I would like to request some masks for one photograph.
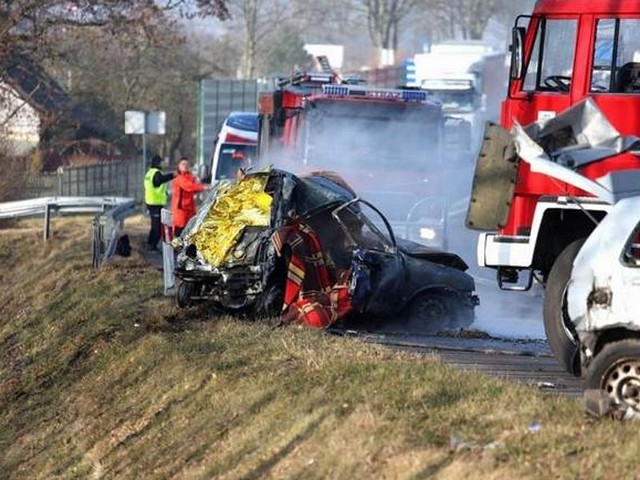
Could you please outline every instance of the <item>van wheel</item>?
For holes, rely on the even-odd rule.
[[[553,265],[547,280],[545,289],[543,314],[544,326],[547,339],[553,354],[567,372],[577,376],[580,374],[579,346],[576,332],[568,316],[566,301],[566,292],[572,269],[573,262],[586,239],[578,239],[568,245],[557,258]]]
[[[631,408],[636,416],[640,416],[640,339],[626,339],[608,344],[596,355],[587,369],[585,381],[585,388],[603,390],[615,404]]]

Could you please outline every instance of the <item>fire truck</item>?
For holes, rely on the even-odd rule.
[[[397,235],[435,248],[446,248],[447,210],[446,188],[442,179],[444,141],[447,128],[441,105],[425,92],[418,89],[400,89],[379,88],[342,78],[330,69],[320,72],[301,72],[280,80],[273,91],[261,93],[259,97],[259,154],[262,163],[272,163],[296,172],[319,170],[333,170],[339,172],[360,195],[380,207],[392,224]]]
[[[614,151],[597,155],[593,148],[585,155],[573,154],[584,146],[575,126],[566,123],[548,139],[563,146],[564,154],[552,158],[576,175],[556,176],[536,170],[517,153],[507,129],[533,125],[539,132],[570,108],[587,109],[594,105],[620,135],[640,135],[640,0],[591,0],[538,0],[532,14],[519,16],[513,29],[510,78],[507,97],[501,107],[501,129],[490,125],[485,132],[485,141],[476,165],[476,170],[466,223],[469,228],[480,230],[477,254],[479,265],[496,269],[499,287],[509,290],[528,290],[535,278],[545,285],[544,304],[544,326],[551,350],[568,371],[579,374],[579,360],[576,336],[566,312],[566,290],[574,259],[584,241],[613,207],[612,203],[584,185],[603,185],[607,179],[624,177],[631,170],[640,168],[640,159],[628,151]],[[547,142],[544,149],[548,153],[557,148]],[[579,128],[587,129],[586,123]]]

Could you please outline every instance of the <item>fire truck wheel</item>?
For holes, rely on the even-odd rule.
[[[636,417],[640,416],[640,339],[626,339],[620,341],[609,343],[596,355],[587,369],[585,377],[585,388],[603,390],[609,397],[613,404],[630,408]]]
[[[543,314],[545,333],[551,349],[555,357],[568,372],[580,376],[579,350],[576,334],[567,313],[566,292],[572,269],[572,263],[586,239],[578,239],[568,245],[557,258],[547,279],[545,290]]]

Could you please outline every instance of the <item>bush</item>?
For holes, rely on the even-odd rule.
[[[0,202],[4,202],[19,199],[23,197],[27,184],[31,160],[31,158],[26,156],[19,156],[12,153],[11,150],[4,145],[0,144]]]

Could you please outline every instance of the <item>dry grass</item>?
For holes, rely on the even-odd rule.
[[[637,426],[606,421],[593,424],[584,418],[579,402],[548,396],[528,388],[453,370],[428,358],[414,356],[298,328],[271,329],[267,325],[210,317],[204,308],[180,312],[161,294],[161,277],[136,254],[96,273],[90,269],[90,224],[87,218],[55,221],[53,240],[45,246],[31,223],[0,237],[0,281],[3,287],[0,299],[0,474],[12,478],[431,478],[631,478],[639,470]],[[469,443],[471,448],[451,450],[452,436]],[[527,427],[535,420],[543,425],[538,433],[527,433]]]

